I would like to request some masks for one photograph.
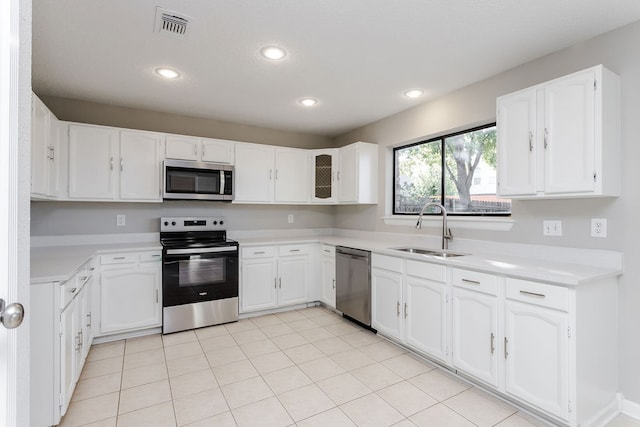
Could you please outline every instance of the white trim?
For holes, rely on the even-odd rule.
[[[451,228],[484,230],[497,231],[510,231],[516,221],[510,218],[504,217],[483,217],[475,216],[471,217],[461,216],[448,216],[447,221]],[[394,226],[406,226],[415,227],[419,215],[392,215],[382,217],[384,224]],[[432,227],[434,228],[442,226],[442,220],[441,216],[423,216],[422,227]]]
[[[620,402],[620,411],[624,414],[630,417],[640,420],[640,403],[635,402],[625,399],[622,394],[618,394]]]

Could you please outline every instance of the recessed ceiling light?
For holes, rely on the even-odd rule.
[[[411,98],[415,98],[419,97],[424,94],[423,90],[417,89],[412,89],[407,91],[403,94],[407,97]]]
[[[180,73],[172,69],[166,68],[159,68],[155,69],[156,73],[165,78],[170,79],[174,79],[180,77]]]
[[[306,97],[308,98],[303,98],[298,101],[301,104],[307,107],[310,107],[316,105],[318,102],[318,100],[314,98],[310,98]]]
[[[283,49],[279,47],[275,46],[265,46],[267,47],[263,47],[260,51],[261,55],[266,58],[272,60],[278,60],[283,59],[286,55],[286,51]]]

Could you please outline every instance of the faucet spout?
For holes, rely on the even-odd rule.
[[[448,249],[448,241],[452,240],[453,236],[450,229],[447,226],[447,213],[445,207],[441,204],[434,202],[427,202],[423,207],[419,215],[415,228],[420,230],[422,226],[422,221],[425,210],[429,207],[434,206],[439,207],[443,219],[442,222],[442,249],[444,250]]]

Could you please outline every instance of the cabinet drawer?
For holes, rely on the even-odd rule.
[[[161,261],[162,259],[162,252],[160,251],[151,251],[147,252],[144,252],[139,254],[139,258],[140,262],[146,262]]]
[[[321,255],[330,256],[334,256],[335,254],[335,246],[322,244],[321,247]]]
[[[384,269],[397,272],[402,272],[402,265],[403,259],[377,254],[373,253],[371,259],[372,267]]]
[[[60,308],[61,310],[69,304],[80,290],[79,275],[74,275],[71,279],[67,281],[60,285]]]
[[[406,261],[406,274],[417,277],[442,282],[447,282],[447,270],[446,266],[424,262],[412,261]]]
[[[565,287],[516,279],[506,278],[506,297],[510,299],[555,309],[567,312],[568,308],[569,290]]]
[[[242,258],[245,259],[260,258],[275,257],[277,253],[277,246],[257,246],[255,247],[249,247],[241,248]]]
[[[101,264],[105,265],[106,264],[110,264],[133,263],[137,263],[139,255],[136,253],[126,253],[124,254],[119,254],[101,255]]]
[[[459,287],[468,289],[493,295],[497,295],[497,276],[489,274],[466,270],[457,269],[453,269],[452,273],[453,281],[453,285]]]
[[[299,245],[283,245],[279,246],[278,251],[279,255],[282,256],[294,255],[307,254],[310,252],[309,245],[307,244],[301,244]]]

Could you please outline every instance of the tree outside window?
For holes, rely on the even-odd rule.
[[[496,198],[496,126],[490,125],[429,140],[408,146],[396,148],[394,152],[394,214],[416,214],[429,201],[441,203],[447,208],[448,212],[469,215],[504,215],[510,213],[511,205],[510,200]]]

